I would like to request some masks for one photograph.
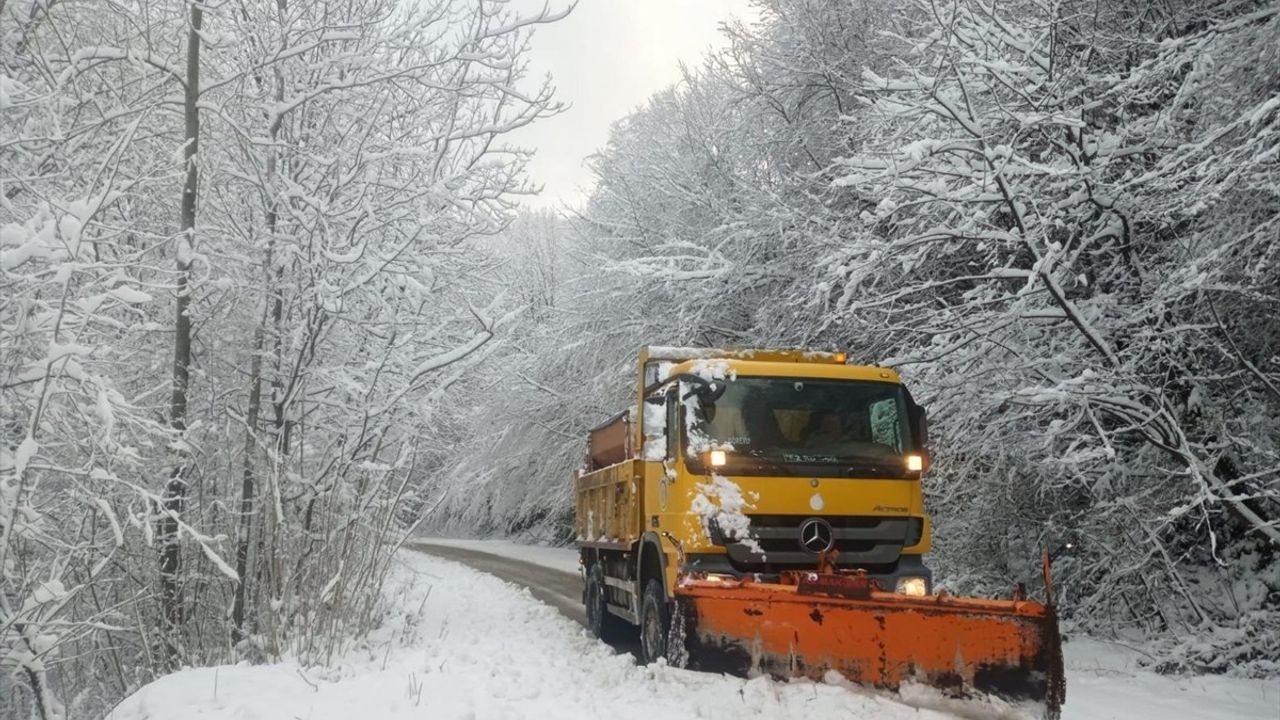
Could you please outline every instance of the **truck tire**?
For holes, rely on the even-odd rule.
[[[584,593],[584,603],[588,629],[596,637],[607,643],[612,643],[624,637],[630,626],[620,618],[609,613],[606,608],[607,598],[603,569],[600,563],[591,563],[587,575]]]
[[[641,602],[640,625],[640,648],[643,661],[647,664],[655,662],[660,658],[665,658],[667,654],[667,647],[670,630],[670,610],[661,580],[651,577],[645,585]]]

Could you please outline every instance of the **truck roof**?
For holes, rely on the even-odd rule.
[[[712,358],[717,366],[723,363],[722,373],[733,376],[799,378],[838,380],[855,380],[892,383],[900,383],[900,378],[894,370],[882,367],[813,362],[784,362],[768,360],[752,360]],[[676,363],[667,370],[670,375],[688,373],[700,374],[698,365],[706,363],[706,359],[696,359]]]
[[[659,346],[644,346],[640,353],[641,368],[653,361],[669,362],[673,367],[666,368],[661,377],[670,372],[685,372],[695,370],[694,366],[678,367],[686,362],[712,360],[727,363],[726,369],[739,375],[754,376],[797,377],[860,380],[899,383],[900,379],[895,371],[880,366],[846,364],[846,353],[791,349],[736,348],[698,348]],[[647,378],[646,385],[660,379],[656,374]]]
[[[661,346],[644,346],[640,353],[642,361],[659,360],[674,362],[696,359],[729,359],[795,363],[845,364],[847,355],[843,352],[833,352],[798,349],[744,348],[704,348]]]

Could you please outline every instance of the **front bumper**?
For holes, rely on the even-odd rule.
[[[908,577],[924,577],[926,584],[926,594],[933,594],[932,572],[923,562],[922,556],[916,555],[900,555],[897,562],[887,567],[868,568],[868,576],[887,592],[895,591],[899,578]],[[715,553],[689,554],[680,569],[684,574],[708,573],[728,575],[738,578],[749,576],[765,582],[776,582],[780,573],[774,572],[759,573],[742,571],[734,567],[728,555]],[[816,567],[818,557],[814,556],[813,564],[810,568],[798,567],[788,569],[802,570]]]

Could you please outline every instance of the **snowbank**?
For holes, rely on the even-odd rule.
[[[778,682],[765,678],[746,680],[656,666],[638,667],[631,658],[591,638],[581,628],[518,588],[455,563],[415,553],[402,553],[400,567],[388,586],[392,609],[384,626],[361,648],[330,669],[303,668],[292,662],[261,666],[243,665],[187,670],[160,679],[127,698],[109,717],[113,720],[247,720],[252,719],[359,720],[466,720],[555,718],[559,720],[718,718],[764,718],[930,720],[955,716],[908,706],[891,698],[840,683]],[[1068,718],[1275,718],[1276,687],[1255,681],[1208,678],[1176,680],[1134,670],[1128,660],[1095,643],[1071,643]]]
[[[1140,667],[1141,653],[1116,644],[1085,638],[1077,638],[1064,645],[1067,680],[1067,702],[1063,714],[1064,720],[1145,720],[1150,717],[1165,720],[1212,720],[1239,719],[1275,720],[1280,717],[1280,678],[1260,680],[1227,677],[1218,675],[1182,676],[1159,675]]]
[[[362,650],[351,654],[331,669],[302,668],[291,662],[262,666],[243,665],[187,670],[157,680],[123,701],[109,717],[113,720],[247,720],[251,718],[303,718],[307,720],[351,720],[541,718],[561,720],[715,718],[876,718],[880,720],[928,720],[947,716],[917,710],[888,699],[832,685],[805,682],[780,683],[764,678],[745,680],[657,666],[638,667],[631,658],[589,637],[584,630],[523,590],[451,562],[405,552],[394,588],[395,610],[390,620]]]

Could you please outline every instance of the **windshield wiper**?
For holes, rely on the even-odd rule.
[[[790,467],[778,461],[765,457],[757,451],[751,451],[747,453],[747,457],[760,462],[760,464],[765,465],[779,472],[779,474],[790,476],[794,474]]]
[[[844,475],[851,477],[881,476],[892,477],[900,477],[902,473],[901,469],[887,464],[871,462],[858,462],[852,464],[844,463]]]

